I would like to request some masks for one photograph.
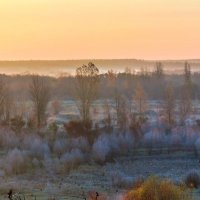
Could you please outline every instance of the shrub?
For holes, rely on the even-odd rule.
[[[18,138],[16,134],[16,133],[8,129],[4,129],[0,131],[0,146],[4,148],[5,149],[13,149],[19,146],[20,142],[19,136]]]
[[[16,116],[10,120],[11,129],[15,132],[18,133],[20,133],[25,124],[24,120],[23,120],[22,116]]]
[[[19,149],[15,149],[13,150],[8,152],[8,154],[5,160],[4,166],[5,170],[7,173],[8,174],[17,174],[24,173],[26,170],[28,166],[29,161],[27,156],[26,156],[25,152],[19,150]]]
[[[131,132],[132,132],[134,136],[137,141],[141,139],[142,135],[142,125],[148,120],[143,116],[137,116],[134,114],[131,116],[129,128]]]
[[[23,145],[24,149],[28,151],[30,156],[33,158],[37,158],[37,159],[41,160],[45,158],[45,156],[49,156],[50,152],[49,146],[47,142],[41,139],[40,137],[32,135],[31,135],[24,137]]]
[[[64,140],[58,139],[54,142],[53,151],[60,159],[61,155],[65,153],[67,149],[67,142]]]
[[[128,153],[134,146],[134,139],[132,135],[128,133],[123,134],[113,133],[111,134],[102,134],[97,138],[92,147],[92,153],[93,159],[97,162],[102,164],[103,163],[109,160],[113,160],[113,158],[117,155],[124,155]]]
[[[64,124],[65,129],[70,137],[75,138],[83,136],[87,138],[90,143],[93,143],[94,137],[94,130],[92,130],[92,121],[71,121],[68,123]]]
[[[71,121],[69,122],[64,124],[65,129],[69,135],[70,136],[75,138],[78,137],[82,136],[85,132],[85,135],[88,131],[89,130],[91,129],[92,125],[90,122],[76,121]]]
[[[186,186],[190,188],[197,188],[195,189],[199,188],[200,184],[200,178],[199,174],[195,171],[190,171],[186,176],[184,181]]]
[[[71,170],[75,168],[85,161],[85,158],[83,153],[78,149],[72,149],[71,152],[68,152],[64,154],[61,158],[61,163],[62,163],[64,167],[64,171],[66,171]]]
[[[147,179],[140,187],[130,190],[125,197],[125,200],[190,200],[192,199],[190,195],[182,188],[173,184],[173,183],[167,180],[162,180],[159,178],[155,177],[151,177]]]
[[[51,133],[56,134],[58,130],[58,125],[54,122],[50,124],[48,128],[50,132],[53,132]]]

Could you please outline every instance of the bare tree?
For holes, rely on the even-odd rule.
[[[128,120],[127,115],[127,102],[125,97],[121,95],[121,94],[117,89],[115,90],[114,99],[116,112],[117,120],[117,124],[119,128],[124,130],[126,129]]]
[[[164,73],[163,66],[161,62],[156,62],[155,71],[153,72],[155,75],[157,79],[162,79],[164,77]]]
[[[99,75],[99,69],[92,63],[88,63],[88,65],[84,65],[76,69],[76,94],[79,104],[79,108],[82,119],[85,122],[90,120],[90,110],[92,103],[95,99],[97,94],[98,88],[99,78],[98,73]]]
[[[5,80],[1,79],[0,82],[0,117],[3,122],[9,123],[10,117],[11,117],[11,113],[13,106],[13,101],[11,93],[7,83]]]
[[[183,124],[185,123],[185,120],[190,113],[191,113],[192,107],[191,99],[189,91],[184,87],[181,89],[180,96],[179,107],[180,123]]]
[[[108,87],[112,88],[115,87],[117,78],[117,76],[116,72],[115,72],[111,69],[112,70],[108,70],[107,75]]]
[[[164,104],[164,108],[166,119],[167,122],[170,127],[173,125],[175,120],[174,119],[175,104],[174,91],[172,86],[170,85],[169,84],[166,88],[165,93]]]
[[[184,67],[184,71],[185,83],[187,84],[191,84],[192,80],[191,79],[191,67],[189,63],[187,62],[186,61]]]
[[[179,110],[180,116],[180,120],[181,124],[184,124],[186,117],[191,113],[192,109],[192,86],[191,69],[190,64],[187,62],[185,62],[184,71],[184,76],[185,78],[183,86],[181,89],[180,95]]]
[[[134,94],[134,98],[137,111],[140,115],[144,114],[145,111],[147,107],[147,97],[145,92],[143,88],[139,82],[136,85]]]
[[[105,114],[105,118],[104,121],[106,130],[108,130],[108,131],[112,129],[112,120],[111,111],[111,107],[108,100],[105,100],[104,105]]]
[[[39,129],[44,122],[45,120],[45,114],[48,102],[49,102],[50,98],[50,90],[43,77],[37,75],[33,75],[35,76],[32,76],[31,85],[30,83],[29,89],[30,97],[33,103],[33,106],[36,120],[37,126]]]

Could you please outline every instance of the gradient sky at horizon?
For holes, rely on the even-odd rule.
[[[179,59],[200,58],[200,0],[83,0],[0,0],[0,60],[54,59],[66,59],[123,58],[156,59]]]

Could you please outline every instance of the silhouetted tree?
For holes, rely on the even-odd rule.
[[[181,89],[180,98],[179,109],[181,125],[182,123],[183,125],[186,118],[190,113],[192,110],[192,86],[191,69],[190,64],[187,62],[185,62],[184,69],[184,78],[185,76],[183,87]]]
[[[117,122],[118,127],[123,130],[125,130],[127,126],[128,119],[127,118],[127,102],[125,97],[120,93],[119,92],[116,88],[115,90],[114,99],[116,112]]]
[[[95,99],[97,94],[99,79],[98,74],[99,76],[99,69],[92,63],[88,63],[88,65],[84,65],[76,69],[76,96],[78,101],[80,113],[83,121],[87,121],[90,120],[90,108],[92,104],[92,103]]]
[[[164,104],[164,108],[166,119],[167,122],[170,127],[174,124],[174,120],[175,104],[174,91],[172,86],[170,85],[169,84],[166,88],[165,93]]]
[[[153,72],[157,79],[162,79],[164,77],[164,73],[163,66],[161,62],[156,62],[155,71]]]
[[[134,99],[137,111],[140,115],[144,114],[145,110],[146,112],[147,104],[147,97],[145,92],[141,84],[138,82],[136,85],[134,93]]]
[[[31,84],[29,86],[29,90],[31,101],[33,102],[33,106],[36,120],[37,126],[39,129],[44,122],[45,120],[45,114],[48,102],[49,102],[50,98],[50,89],[43,77],[37,75],[33,75],[35,76],[32,76]]]

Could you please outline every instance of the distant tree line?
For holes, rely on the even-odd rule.
[[[59,106],[57,102],[60,100],[66,100],[71,99],[77,101],[78,108],[82,117],[83,121],[89,121],[90,115],[90,107],[95,99],[104,99],[107,112],[107,125],[109,126],[110,117],[109,104],[105,101],[112,99],[115,104],[117,122],[121,127],[126,125],[127,120],[131,118],[127,116],[127,110],[136,112],[140,114],[144,113],[147,107],[147,100],[163,100],[166,114],[167,123],[171,125],[174,123],[175,101],[179,100],[179,111],[183,122],[192,109],[192,101],[198,99],[200,94],[200,73],[191,73],[191,65],[186,61],[183,67],[183,74],[165,74],[164,66],[161,62],[157,62],[154,69],[151,73],[147,68],[143,68],[137,73],[129,68],[125,68],[124,72],[117,73],[113,70],[108,70],[105,74],[100,74],[98,68],[93,62],[79,67],[76,70],[75,76],[64,76],[56,78],[52,77],[35,75],[16,75],[12,76],[2,75],[0,77],[0,119],[5,122],[9,121],[11,117],[11,110],[14,111],[16,106],[16,102],[21,102],[21,113],[15,114],[18,118],[14,120],[14,124],[19,121],[22,115],[27,114],[24,113],[23,102],[28,101],[32,102],[34,116],[29,116],[29,125],[35,124],[38,128],[44,124],[47,105],[50,100],[54,101],[53,105],[56,114]],[[134,108],[131,104],[134,99],[135,106]]]

